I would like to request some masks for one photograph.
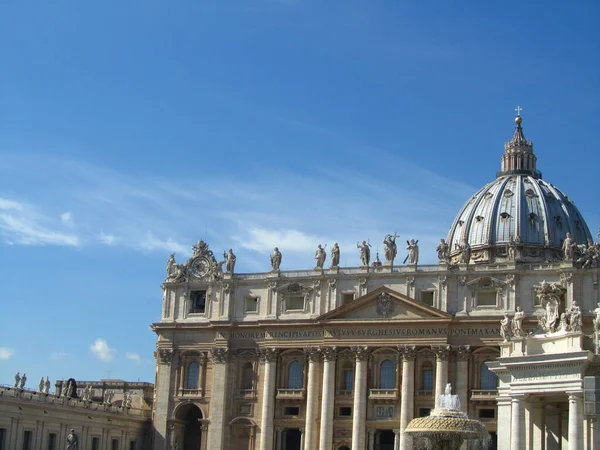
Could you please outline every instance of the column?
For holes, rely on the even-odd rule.
[[[211,449],[218,449],[225,448],[225,437],[228,432],[228,424],[226,418],[228,410],[229,397],[227,391],[229,353],[229,349],[222,347],[211,348],[211,354],[213,365],[213,372],[212,395],[210,407],[210,427],[208,433],[208,447]]]
[[[314,347],[304,349],[305,353],[308,357],[307,397],[305,421],[304,444],[303,449],[308,450],[313,450],[316,431],[316,410],[317,387],[315,386],[317,377],[317,372],[320,355],[319,349]]]
[[[544,404],[539,398],[530,399],[530,422],[531,431],[530,433],[531,437],[530,448],[534,449],[543,450],[545,446],[544,431]]]
[[[497,398],[497,427],[498,449],[510,449],[511,404],[511,398],[508,396],[502,396]]]
[[[525,429],[524,401],[523,396],[517,395],[512,397],[511,406],[511,428],[510,432],[511,438],[511,450],[526,450]]]
[[[375,434],[376,430],[372,428],[369,428],[368,431],[368,450],[374,450],[375,446]]]
[[[303,428],[299,428],[299,429],[301,436],[300,444],[300,448],[303,449],[305,448],[305,429]]]
[[[436,355],[436,373],[435,396],[435,406],[437,407],[438,399],[440,395],[444,394],[446,385],[448,381],[448,369],[447,371],[448,358],[450,347],[449,345],[443,345],[439,346],[432,346],[432,350]]]
[[[172,366],[174,353],[172,349],[157,349],[155,356],[157,359],[157,372],[155,389],[156,397],[156,405],[160,405],[160,408],[156,408],[154,419],[154,430],[153,448],[156,450],[164,450],[167,446],[167,424],[170,401],[172,378]],[[59,437],[59,442],[63,442],[66,437]]]
[[[260,450],[273,450],[273,428],[274,408],[275,394],[276,372],[276,364],[278,352],[275,348],[265,348],[260,351],[261,362],[264,362],[264,373],[263,392],[261,417]],[[281,448],[281,435],[279,427],[278,430],[278,447]]]
[[[600,418],[591,417],[587,420],[590,420],[590,427],[591,427],[588,447],[594,449],[600,449]]]
[[[456,356],[457,360],[456,365],[456,393],[458,396],[461,404],[461,408],[467,415],[469,411],[468,388],[469,358],[469,352],[470,346],[466,345],[457,347]]]
[[[327,347],[322,350],[323,358],[323,373],[320,424],[320,433],[319,450],[331,450],[333,439],[334,401],[335,391],[335,373],[336,347]]]
[[[367,346],[353,346],[351,348],[354,353],[356,359],[355,370],[353,411],[352,438],[352,450],[364,450],[365,446],[365,426],[366,418],[367,394],[366,390],[367,386],[367,374],[369,350]]]
[[[583,411],[582,392],[569,393],[569,411],[568,434],[568,450],[583,450],[583,419],[584,421]]]
[[[276,432],[277,433],[276,438],[276,450],[283,450],[283,434],[285,430],[285,428],[281,427],[277,427]],[[261,450],[262,448],[262,440],[261,442]]]
[[[409,436],[403,432],[413,417],[414,407],[414,382],[416,350],[416,346],[397,347],[402,357],[402,374],[401,397],[400,425],[399,446],[399,450],[407,450],[411,448]]]
[[[393,429],[394,434],[395,436],[394,441],[394,445],[393,450],[399,450],[400,440],[400,429]]]

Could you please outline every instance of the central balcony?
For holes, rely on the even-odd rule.
[[[378,401],[394,401],[398,399],[398,389],[369,389],[369,400]]]
[[[498,395],[498,391],[496,390],[472,390],[471,393],[471,400],[476,401],[495,401],[495,400]]]
[[[291,401],[300,401],[304,400],[306,392],[305,389],[278,389],[276,397],[278,400]]]
[[[179,396],[184,397],[193,397],[200,398],[204,397],[204,390],[202,389],[179,389],[178,392]]]

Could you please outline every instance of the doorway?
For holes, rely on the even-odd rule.
[[[375,435],[375,450],[394,450],[395,435],[392,430],[378,430]]]
[[[200,448],[202,439],[201,422],[203,418],[201,410],[195,405],[189,404],[180,409],[177,414],[177,419],[184,421],[185,423],[183,434],[183,442],[179,442],[180,447],[184,450],[197,450]]]
[[[301,441],[302,437],[301,433],[299,429],[287,429],[285,432],[284,441],[284,445],[283,450],[301,450]]]

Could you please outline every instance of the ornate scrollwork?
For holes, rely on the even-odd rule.
[[[229,361],[230,353],[228,348],[224,347],[219,347],[215,348],[211,348],[211,358],[214,364],[224,364]]]
[[[278,356],[279,352],[279,350],[275,348],[260,348],[259,351],[259,355],[261,362],[271,362],[276,360]]]
[[[573,279],[573,273],[571,272],[564,272],[560,273],[560,278],[562,282],[563,285],[567,284],[571,284]]]
[[[337,280],[336,278],[329,278],[328,281],[329,286],[331,289],[335,289],[336,288]]]
[[[157,350],[159,358],[161,364],[168,365],[172,363],[173,358],[173,354],[174,354],[172,349],[159,349]]]
[[[335,347],[322,347],[321,352],[325,361],[335,361],[335,360],[337,356],[337,348]]]
[[[176,264],[172,253],[167,262],[167,273],[166,282],[183,282],[187,281],[191,278],[208,279],[220,279],[222,276],[222,266],[226,261],[217,262],[212,251],[209,249],[208,244],[200,239],[192,248],[193,254],[185,264]]]
[[[431,348],[432,350],[435,354],[437,359],[439,360],[446,361],[448,358],[450,350],[450,345],[437,345],[439,346],[432,345]]]
[[[385,318],[389,317],[392,313],[394,309],[394,303],[391,295],[385,292],[383,292],[378,296],[377,311],[379,315]]]
[[[416,346],[410,346],[406,345],[404,346],[398,346],[397,348],[401,356],[403,361],[414,361],[416,357],[417,353],[417,351]]]
[[[309,361],[314,362],[318,362],[320,358],[321,354],[321,349],[318,347],[305,347],[304,350],[305,355],[308,357]]]
[[[439,283],[444,289],[447,285],[448,277],[445,275],[440,275],[438,278]]]
[[[456,348],[456,354],[457,360],[462,361],[468,361],[470,353],[470,346],[468,345],[461,345]]]
[[[365,361],[368,359],[369,353],[369,347],[367,346],[351,346],[351,350],[355,357],[357,361]]]

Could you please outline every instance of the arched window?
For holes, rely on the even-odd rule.
[[[348,391],[353,391],[354,374],[353,367],[352,363],[348,362],[343,366],[342,379],[342,389]]]
[[[395,370],[394,365],[392,361],[387,359],[381,363],[380,368],[380,376],[379,389],[395,389]]]
[[[246,390],[252,390],[254,382],[254,369],[252,363],[248,362],[243,365],[242,370],[242,378],[241,389]]]
[[[422,367],[422,377],[421,381],[422,385],[422,390],[426,390],[433,391],[433,368],[430,362],[425,362]]]
[[[198,389],[199,369],[199,362],[193,361],[188,365],[186,385],[186,389]]]
[[[303,365],[300,361],[296,360],[289,365],[288,370],[288,383],[287,389],[303,389]]]
[[[481,363],[480,376],[480,390],[497,390],[497,377],[495,373],[490,370],[485,362]]]

